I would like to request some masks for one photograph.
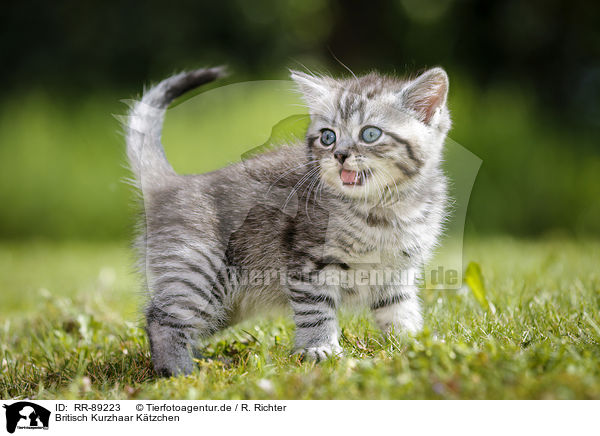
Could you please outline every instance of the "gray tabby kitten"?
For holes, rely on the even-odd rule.
[[[423,326],[416,280],[437,242],[445,215],[446,180],[440,166],[444,141],[451,124],[447,107],[448,77],[442,68],[432,68],[413,80],[401,80],[372,73],[358,78],[336,79],[297,72],[291,73],[308,106],[311,119],[305,142],[282,147],[204,175],[177,175],[166,159],[160,140],[165,110],[176,97],[223,74],[215,68],[178,74],[151,88],[131,110],[127,135],[127,154],[138,185],[142,191],[145,209],[144,234],[139,242],[150,297],[145,316],[155,370],[164,375],[190,374],[194,367],[191,353],[196,342],[251,315],[278,306],[291,307],[296,325],[295,351],[308,359],[320,360],[342,352],[338,342],[337,310],[343,305],[369,306],[379,327],[385,331],[416,332]],[[389,273],[402,271],[402,279]]]

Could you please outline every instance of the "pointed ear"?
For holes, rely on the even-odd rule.
[[[331,89],[331,85],[327,78],[316,76],[293,70],[290,70],[291,78],[296,84],[299,90],[303,95],[306,102],[311,109],[315,109],[322,100],[328,97]]]
[[[447,74],[442,68],[436,67],[425,72],[415,79],[407,84],[401,92],[402,105],[415,113],[420,120],[427,124],[431,123],[433,117],[440,108],[445,108],[446,104],[449,82]]]

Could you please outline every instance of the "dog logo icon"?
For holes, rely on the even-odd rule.
[[[6,410],[6,428],[9,433],[14,433],[16,429],[48,429],[50,416],[51,412],[43,407],[31,402],[23,401],[3,406]]]

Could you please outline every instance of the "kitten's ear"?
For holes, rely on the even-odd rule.
[[[327,78],[316,76],[293,70],[290,70],[291,78],[296,84],[299,90],[303,95],[305,100],[309,107],[314,110],[322,100],[328,97],[331,89],[331,85]]]
[[[439,109],[444,109],[446,105],[447,96],[449,85],[448,75],[442,68],[436,67],[425,72],[415,79],[407,84],[400,94],[402,99],[403,106],[408,108],[416,113],[418,118],[426,124],[430,124],[433,117]]]

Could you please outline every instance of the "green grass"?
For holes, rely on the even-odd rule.
[[[204,345],[209,359],[199,363],[199,369],[193,376],[161,380],[152,373],[147,343],[137,309],[140,302],[136,277],[129,272],[130,256],[126,244],[40,243],[1,244],[0,254],[0,398],[211,398],[361,399],[406,398],[600,398],[600,274],[600,241],[558,239],[531,241],[502,238],[467,240],[464,262],[475,261],[481,266],[489,309],[485,311],[470,290],[423,292],[426,329],[413,340],[399,340],[380,336],[366,314],[343,315],[342,344],[346,356],[316,365],[300,362],[288,355],[293,339],[292,323],[286,318],[262,319],[229,329]]]

